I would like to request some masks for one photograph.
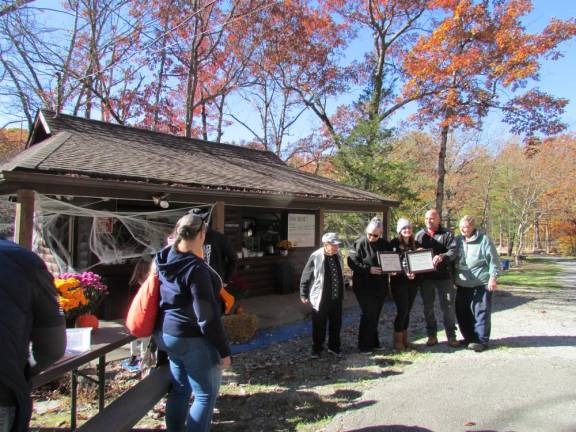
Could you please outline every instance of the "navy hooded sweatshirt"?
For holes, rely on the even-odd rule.
[[[163,332],[175,337],[205,337],[218,351],[222,358],[230,355],[230,348],[222,326],[221,315],[222,306],[219,293],[223,283],[217,273],[206,264],[204,260],[189,252],[182,253],[171,247],[166,247],[156,255],[156,261],[160,284],[160,318],[157,325]]]

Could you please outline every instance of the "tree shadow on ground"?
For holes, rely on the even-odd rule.
[[[372,426],[359,429],[348,430],[347,432],[433,432],[432,430],[425,428],[417,426],[397,425],[381,425],[377,426]]]
[[[510,291],[498,290],[493,294],[492,309],[493,313],[510,309],[513,309],[533,301],[537,299],[537,297],[530,295],[530,291],[527,291],[523,294],[512,292]]]
[[[293,389],[278,389],[275,393],[264,392],[242,395],[224,395],[219,398],[219,411],[214,417],[211,431],[218,432],[240,432],[249,431],[253,432],[284,431],[296,431],[299,424],[319,422],[326,418],[334,416],[340,412],[361,409],[373,405],[377,401],[360,401],[363,392],[338,389],[329,394],[321,396],[314,392],[291,388]],[[282,413],[271,417],[270,413]]]
[[[576,336],[563,336],[559,335],[553,336],[541,335],[543,336],[534,335],[529,336],[516,336],[490,340],[490,345],[495,348],[498,347],[515,348],[538,347],[547,347],[576,346]]]
[[[265,359],[261,362],[239,362],[233,366],[233,374],[225,378],[227,391],[219,397],[217,404],[219,413],[215,416],[213,430],[222,432],[237,431],[296,431],[298,426],[313,424],[332,417],[341,412],[363,408],[371,405],[376,402],[361,400],[366,382],[402,374],[402,368],[412,362],[394,358],[390,352],[376,353],[365,355],[345,349],[343,358],[337,358],[325,352],[320,359],[309,359],[309,345],[299,347],[289,342],[287,346],[276,348],[276,354]],[[286,351],[299,360],[290,360],[289,356],[281,357]]]

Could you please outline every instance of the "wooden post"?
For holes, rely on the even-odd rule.
[[[323,208],[318,209],[317,218],[317,223],[318,229],[317,229],[315,242],[318,247],[322,246],[321,245],[321,239],[324,233],[324,224],[325,212]]]
[[[16,206],[15,227],[14,241],[20,245],[29,249],[32,250],[33,228],[33,222],[35,202],[34,190],[18,190],[17,196],[18,202]]]
[[[389,238],[389,231],[390,223],[389,219],[390,213],[388,206],[383,212],[382,214],[383,230],[383,235],[384,239],[388,240]]]
[[[225,217],[225,203],[222,201],[217,201],[214,206],[212,213],[212,218],[211,223],[212,229],[224,233]]]

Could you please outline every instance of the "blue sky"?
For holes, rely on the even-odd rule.
[[[576,87],[572,81],[576,70],[576,41],[572,40],[561,45],[561,50],[565,56],[557,61],[544,63],[541,70],[541,80],[537,85],[545,92],[568,99],[570,102],[566,109],[564,120],[569,126],[569,130],[576,131]],[[528,31],[533,32],[541,31],[553,17],[564,19],[576,16],[576,0],[533,0],[534,10],[525,18],[525,24]],[[501,123],[498,115],[490,115],[486,120],[483,128],[481,140],[487,142],[509,138],[506,127]],[[314,114],[310,113],[302,116],[288,141],[292,141],[298,138],[308,135],[310,131],[318,128],[320,124]],[[242,140],[249,140],[253,137],[245,128],[238,124],[227,127],[223,138],[225,142],[238,142]],[[363,52],[371,48],[371,36],[367,34],[352,42],[349,51],[350,58],[361,58]],[[340,104],[351,102],[358,97],[360,89],[356,89],[350,93],[332,101],[330,107],[332,111]],[[256,119],[256,113],[248,106],[243,111],[245,120],[253,124]],[[33,6],[53,6],[56,0],[38,0]],[[399,114],[398,119],[405,117],[415,108],[409,106],[403,112]],[[238,101],[229,101],[237,107]],[[0,123],[4,123],[4,119],[0,114]]]
[[[540,89],[555,96],[565,98],[570,101],[563,117],[564,122],[568,124],[568,130],[576,130],[576,85],[572,84],[576,70],[576,41],[572,40],[561,45],[560,49],[564,53],[564,57],[556,61],[545,62],[542,66],[540,82],[536,84]],[[525,17],[524,24],[529,32],[541,32],[552,18],[567,19],[571,17],[576,17],[576,1],[570,0],[533,0],[533,11]],[[506,125],[502,124],[498,115],[490,114],[485,121],[480,140],[487,143],[504,140],[509,138]],[[312,130],[319,127],[319,123],[314,115],[311,113],[302,117],[291,138],[297,138],[305,136]],[[246,129],[239,125],[234,125],[227,128],[222,140],[227,141],[251,140],[252,136]],[[371,48],[370,34],[353,41],[349,49],[350,56],[358,59],[362,57],[362,52]],[[358,89],[333,101],[331,107],[333,111],[339,104],[351,102],[358,97],[360,90]],[[414,110],[414,106],[408,106],[398,117],[399,121]],[[248,110],[244,118],[248,121],[250,115]]]

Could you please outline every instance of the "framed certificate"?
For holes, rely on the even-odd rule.
[[[436,270],[433,264],[433,260],[432,249],[427,249],[429,250],[413,251],[407,252],[406,254],[409,271],[412,273],[422,273]]]
[[[383,273],[390,273],[401,272],[403,271],[402,266],[400,261],[400,257],[397,253],[393,252],[378,252],[378,260],[382,269]]]

